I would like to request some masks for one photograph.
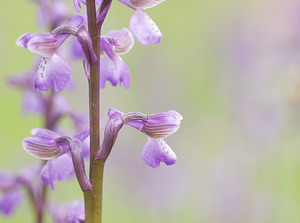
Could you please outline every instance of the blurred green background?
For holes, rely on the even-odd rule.
[[[188,1],[168,1],[146,11],[159,27],[163,34],[161,44],[145,47],[136,42],[130,53],[122,56],[131,73],[130,89],[126,90],[122,87],[112,87],[108,83],[106,89],[101,91],[101,108],[105,122],[108,109],[113,107],[125,112],[136,111],[148,114],[166,111],[172,109],[182,114],[184,118],[179,131],[165,140],[179,157],[176,165],[168,167],[164,165],[157,169],[151,169],[140,160],[140,152],[146,140],[145,136],[126,126],[120,133],[115,147],[107,163],[105,172],[104,195],[104,222],[184,223],[267,223],[300,223],[300,121],[299,117],[300,91],[300,0],[223,1],[192,0]],[[11,88],[6,84],[8,76],[27,70],[32,66],[34,55],[16,46],[14,41],[24,32],[41,32],[36,21],[36,8],[32,1],[19,0],[1,2],[0,25],[1,113],[0,124],[0,168],[16,172],[25,166],[38,161],[24,152],[21,145],[22,139],[30,135],[30,129],[44,125],[41,117],[22,114],[20,107],[22,92]],[[87,85],[81,63],[72,64],[76,90],[63,93],[77,110],[88,111]],[[133,11],[114,0],[102,33],[112,29],[126,28]],[[79,187],[74,180],[56,183],[55,192],[49,192],[50,199],[63,204],[75,198],[83,199]],[[34,222],[30,205],[26,202],[8,219],[0,215],[0,222]],[[68,6],[74,11],[71,0]]]

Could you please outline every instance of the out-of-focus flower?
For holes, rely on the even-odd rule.
[[[118,54],[123,54],[129,52],[132,47],[134,43],[134,39],[131,33],[128,29],[124,28],[121,30],[114,30],[109,32],[106,36],[101,38],[101,49],[105,52],[105,56],[100,60],[100,74],[101,72],[100,81],[100,87],[105,89],[105,83],[107,80],[110,81],[113,86],[116,86],[118,82],[123,83],[126,90],[129,88],[130,78],[129,70],[124,62]]]
[[[74,201],[69,204],[65,206],[59,206],[56,204],[52,204],[48,205],[47,209],[51,214],[53,218],[53,222],[56,223],[67,223],[65,222],[72,223],[77,223],[84,222],[85,218],[84,206],[81,202],[77,201]]]
[[[125,114],[115,109],[111,108],[108,113],[109,117],[110,117],[117,112],[121,114],[123,118],[125,124],[129,125],[133,127],[142,132],[148,136],[148,140],[142,151],[141,157],[144,162],[148,165],[154,168],[159,167],[161,161],[168,165],[171,165],[175,163],[177,159],[177,157],[173,150],[168,146],[164,140],[164,138],[176,132],[180,125],[180,121],[184,118],[177,112],[172,110],[162,113],[148,115],[148,116],[141,113],[134,112]]]
[[[136,11],[134,15],[130,18],[129,25],[130,29],[137,39],[141,44],[146,46],[150,45],[150,42],[154,44],[158,44],[162,38],[162,34],[157,26],[144,10],[145,9],[153,7],[165,1],[166,0],[118,0],[121,2]]]
[[[0,210],[3,214],[8,216],[9,215],[16,209],[22,200],[23,199],[23,195],[21,189],[17,180],[12,176],[8,173],[4,171],[0,171]]]

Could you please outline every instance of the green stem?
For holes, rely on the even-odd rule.
[[[95,158],[100,147],[100,128],[99,124],[100,118],[99,119],[100,111],[100,91],[99,87],[100,71],[100,44],[101,26],[97,24],[96,17],[96,13],[95,0],[88,0],[86,3],[88,23],[88,30],[90,34],[92,40],[94,52],[95,52],[98,59],[96,64],[91,64],[90,70],[89,93],[89,105],[90,127],[90,179],[92,187],[92,193],[85,193],[85,200],[86,204],[85,208],[86,214],[86,223],[102,223],[102,194],[103,176],[104,162],[95,161]]]
[[[84,191],[84,197],[85,213],[85,223],[91,223],[92,221],[91,217],[92,215],[92,210],[91,203],[92,205],[91,199],[92,195],[92,191]]]

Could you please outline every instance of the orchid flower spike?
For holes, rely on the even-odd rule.
[[[110,81],[113,86],[116,86],[118,82],[124,85],[125,89],[129,89],[130,77],[129,70],[124,62],[119,55],[124,54],[130,51],[134,44],[134,39],[131,33],[126,27],[121,30],[113,30],[108,33],[105,37],[101,37],[101,49],[104,56],[100,61],[100,74],[101,72],[100,81],[100,88],[105,88],[105,82]]]
[[[42,56],[41,60],[34,83],[35,87],[43,91],[48,91],[51,86],[53,86],[56,92],[63,90],[66,85],[70,79],[72,72],[71,68],[66,61],[56,54],[57,50],[62,44],[71,34],[61,32],[61,28],[60,31],[56,36],[55,30],[51,33],[26,33],[20,36],[16,41],[16,45],[24,48],[29,50],[34,53],[38,54]],[[82,24],[83,20],[82,16],[75,16],[70,22],[67,27],[67,29],[70,29],[78,27]]]
[[[151,167],[155,168],[160,166],[160,162],[164,162],[167,165],[171,165],[175,163],[177,159],[176,155],[173,151],[166,143],[163,139],[174,133],[180,128],[180,123],[183,118],[178,112],[171,110],[166,112],[155,114],[146,115],[138,112],[133,112],[125,114],[113,108],[111,108],[108,113],[109,117],[110,117],[117,112],[122,115],[124,124],[128,125],[135,128],[148,136],[148,140],[142,151],[141,157],[144,162]]]
[[[122,3],[135,10],[135,14],[131,17],[129,23],[129,27],[132,32],[137,39],[141,44],[146,46],[150,45],[150,42],[154,44],[158,44],[162,38],[162,34],[157,26],[144,10],[145,9],[153,7],[165,1],[166,0],[118,0]]]

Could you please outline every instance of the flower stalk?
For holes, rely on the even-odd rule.
[[[90,126],[90,180],[92,187],[92,192],[84,192],[85,199],[85,203],[86,223],[102,223],[102,201],[103,179],[104,162],[95,161],[95,158],[100,147],[100,92],[99,84],[100,78],[100,42],[101,28],[101,24],[97,24],[96,15],[96,8],[94,0],[88,0],[86,4],[88,23],[88,31],[90,35],[92,40],[93,48],[97,58],[97,62],[90,65],[89,95],[89,104]]]

